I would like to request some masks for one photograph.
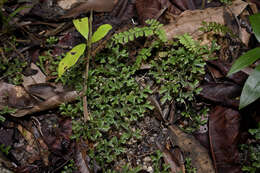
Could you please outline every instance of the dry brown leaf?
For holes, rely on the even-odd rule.
[[[114,6],[117,2],[117,0],[86,0],[88,1],[77,0],[79,1],[74,4],[69,6],[75,6],[75,7],[69,10],[62,18],[66,18],[75,17],[79,15],[80,14],[88,12],[92,10],[98,12],[111,12],[114,7]]]
[[[215,172],[211,159],[207,150],[191,135],[189,135],[185,133],[176,126],[175,125],[171,125],[170,127],[169,125],[170,140],[171,138],[172,143],[180,147],[183,152],[189,154],[189,157],[191,157],[193,166],[196,167],[198,173],[213,173]]]
[[[31,69],[36,70],[37,70],[37,73],[34,75],[27,76],[23,76],[23,85],[26,89],[28,85],[30,85],[40,83],[45,83],[46,81],[46,77],[42,71],[41,72],[40,68],[33,63],[31,63]]]
[[[69,91],[67,92],[61,93],[54,96],[45,101],[39,103],[35,105],[30,109],[21,109],[16,111],[12,116],[16,117],[20,117],[37,112],[38,112],[50,109],[55,108],[59,105],[66,102],[70,102],[75,100],[80,94],[79,94],[75,91]]]
[[[225,12],[229,12],[231,10],[234,15],[237,16],[241,14],[243,10],[247,7],[248,3],[245,2],[241,0],[236,0],[228,8],[222,6],[222,7],[209,8],[202,10],[184,11],[181,15],[176,18],[176,22],[174,22],[163,27],[166,33],[168,39],[171,39],[177,36],[182,35],[186,33],[190,33],[194,38],[199,38],[197,37],[203,33],[197,29],[203,26],[202,25],[202,21],[209,22],[216,22],[221,24],[225,24],[224,15]]]
[[[227,173],[238,173],[242,172],[239,162],[239,156],[238,145],[240,137],[240,115],[238,111],[225,107],[217,106],[212,112],[209,119],[209,132],[210,144],[212,155],[216,169],[220,173],[224,172]]]
[[[7,106],[13,108],[28,108],[32,106],[32,100],[22,87],[18,86],[17,86],[3,82],[0,82],[0,110]]]

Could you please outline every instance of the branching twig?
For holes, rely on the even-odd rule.
[[[88,78],[89,67],[89,63],[91,56],[91,48],[92,32],[92,27],[93,15],[93,11],[92,9],[90,13],[89,26],[89,33],[87,43],[87,48],[86,65],[85,73],[84,84],[84,91],[85,93],[83,99],[83,104],[84,120],[85,122],[90,119],[88,110],[87,99],[87,83],[86,85]]]

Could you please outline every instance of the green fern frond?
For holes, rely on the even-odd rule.
[[[199,47],[201,47],[197,45],[199,44],[191,37],[191,36],[186,33],[185,34],[177,37],[178,38],[180,43],[187,49],[190,51],[195,52],[197,52]]]
[[[198,29],[201,30],[203,32],[209,32],[213,31],[215,33],[220,34],[224,34],[224,35],[228,34],[233,37],[235,37],[235,36],[230,28],[227,27],[219,23],[213,22],[204,22],[204,20],[202,23],[202,27]]]
[[[120,43],[121,44],[125,44],[129,42],[130,41],[132,41],[137,38],[145,36],[145,37],[149,37],[153,35],[155,35],[159,37],[159,39],[165,42],[167,39],[164,30],[161,29],[162,26],[164,26],[154,19],[149,19],[145,22],[150,26],[139,27],[135,27],[127,31],[122,32],[114,35],[112,39],[112,41],[116,44]]]

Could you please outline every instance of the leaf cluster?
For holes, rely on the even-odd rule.
[[[78,32],[85,38],[89,45],[98,41],[105,37],[108,32],[112,29],[112,26],[108,24],[104,24],[100,26],[99,27],[90,38],[89,32],[90,33],[89,27],[90,27],[89,21],[87,17],[84,18],[78,19],[73,20],[73,23]],[[85,43],[81,43],[72,48],[65,56],[60,62],[58,68],[58,76],[61,77],[65,71],[75,65],[78,60],[84,53],[87,46],[87,44]],[[91,38],[91,40],[88,39]],[[86,57],[89,58],[91,57]]]
[[[260,124],[258,124],[258,128],[254,129],[249,129],[249,133],[253,136],[253,139],[251,143],[249,144],[243,144],[241,147],[241,148],[243,152],[246,156],[245,162],[242,168],[243,171],[245,172],[254,173],[259,172],[260,168],[260,145],[259,141],[260,137]]]
[[[186,159],[185,157],[185,166],[187,173],[197,173],[197,169],[193,167],[191,162],[191,158],[187,157]]]
[[[12,58],[3,57],[1,58],[0,59],[0,69],[1,79],[7,79],[7,82],[15,85],[19,85],[21,84],[23,80],[22,79],[22,73],[25,69],[27,67],[27,63],[25,60],[17,58],[18,57]],[[0,49],[0,53],[2,51],[4,51],[4,54],[7,54],[12,51],[12,48],[3,48],[5,49]]]
[[[161,167],[161,159],[163,159],[163,154],[160,150],[156,150],[156,151],[151,157],[151,161],[152,159],[153,165],[154,173],[167,173],[169,172],[170,166],[165,164],[162,165],[163,167],[162,169]]]
[[[133,66],[125,64],[128,62],[128,52],[124,49],[121,50],[119,45],[98,55],[95,59],[95,69],[91,68],[89,75],[87,96],[89,109],[91,113],[91,118],[86,124],[83,122],[75,119],[73,122],[73,128],[74,134],[71,138],[78,139],[81,137],[85,138],[97,144],[94,148],[89,151],[89,155],[97,160],[104,169],[119,157],[119,156],[127,151],[127,141],[131,138],[139,138],[140,136],[138,130],[132,131],[129,124],[135,123],[139,118],[143,117],[146,110],[152,108],[150,104],[147,101],[148,93],[151,92],[149,88],[142,90],[139,89],[139,85],[135,81],[133,77],[136,70]],[[73,105],[74,106],[64,105],[61,109],[63,114],[72,115],[70,116],[79,117],[82,113],[82,107]]]
[[[257,100],[260,96],[260,65],[257,65],[246,81],[243,88],[242,93],[240,97],[240,102],[239,109],[241,109],[252,103]],[[241,70],[244,68],[249,66],[255,62],[255,61],[260,59],[260,47],[259,47],[252,49],[240,56],[235,62],[232,66],[228,74],[228,76]],[[251,25],[253,28],[254,33],[258,41],[260,42],[260,13],[259,13],[249,17]]]
[[[1,116],[3,115],[15,113],[16,109],[8,108],[10,107],[7,106],[3,107],[3,108],[0,112],[0,121],[4,122],[5,121],[5,117]]]
[[[186,130],[190,132],[194,131],[195,129],[206,122],[201,120],[201,114],[205,115],[207,112],[205,108],[201,109],[198,114],[198,110],[193,109],[192,103],[196,102],[196,95],[200,93],[201,89],[198,87],[201,79],[205,73],[204,68],[206,64],[204,58],[211,56],[211,52],[207,46],[200,46],[200,44],[192,39],[190,35],[184,35],[179,37],[176,41],[166,46],[161,47],[158,43],[154,42],[151,47],[142,49],[139,53],[142,55],[145,53],[146,57],[142,59],[147,63],[151,65],[151,68],[148,73],[148,76],[154,80],[158,87],[158,93],[162,96],[160,100],[162,104],[168,103],[172,100],[174,100],[182,117],[188,121],[189,123]],[[157,58],[152,58],[150,55],[154,48],[157,52]]]
[[[177,104],[182,112],[188,112],[184,117],[193,122],[198,121],[196,125],[204,123],[196,111],[192,109],[192,104],[195,100],[195,96],[202,89],[198,88],[199,81],[205,72],[204,69],[205,63],[203,59],[211,54],[209,49],[196,43],[187,35],[182,37],[171,43],[166,43],[159,35],[155,35],[155,39],[149,46],[139,50],[135,62],[129,61],[129,54],[128,47],[123,44],[130,40],[123,38],[123,41],[114,40],[118,35],[112,41],[113,46],[110,45],[92,59],[91,67],[89,71],[89,77],[87,82],[88,88],[86,93],[88,100],[88,107],[91,114],[90,120],[85,123],[76,117],[82,116],[82,102],[69,106],[70,104],[63,105],[62,114],[66,114],[74,117],[73,124],[73,139],[78,139],[82,137],[93,143],[93,148],[89,149],[88,155],[97,161],[104,170],[108,171],[112,166],[114,162],[127,152],[128,145],[128,141],[134,138],[139,139],[140,137],[139,130],[132,130],[132,126],[145,115],[145,113],[154,108],[152,107],[147,99],[148,95],[152,93],[151,85],[141,89],[139,85],[135,80],[136,75],[139,74],[140,66],[147,62],[151,67],[146,73],[159,87],[159,91],[162,96],[161,101],[163,104],[172,99],[177,100]],[[78,85],[81,76],[74,75],[73,69],[82,69],[83,63],[78,63],[64,73],[67,80],[73,81],[74,85]]]

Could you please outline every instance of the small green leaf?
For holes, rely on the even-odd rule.
[[[112,26],[109,24],[105,24],[101,25],[93,35],[92,38],[92,43],[94,43],[100,40],[106,36],[108,32],[112,29]]]
[[[228,74],[228,76],[229,76],[234,73],[235,73],[248,66],[255,62],[256,60],[260,59],[260,47],[256,48],[255,48],[251,50],[250,50],[242,55],[243,56],[240,56],[232,66]]]
[[[0,121],[4,122],[5,121],[5,117],[4,117],[0,115]]]
[[[254,70],[251,75],[250,75],[246,81],[245,85],[244,85],[240,99],[240,102],[239,109],[241,109],[258,99],[260,96],[260,65],[258,65]]]
[[[88,38],[89,31],[89,27],[88,18],[86,17],[84,18],[73,20],[73,23],[78,32],[87,40]]]
[[[65,57],[60,61],[58,68],[58,76],[61,77],[65,71],[76,63],[80,56],[84,53],[86,46],[86,44],[80,44],[76,46],[73,49],[68,52],[67,53]]]
[[[253,29],[253,31],[259,43],[260,41],[260,13],[258,13],[249,17],[250,22]]]

